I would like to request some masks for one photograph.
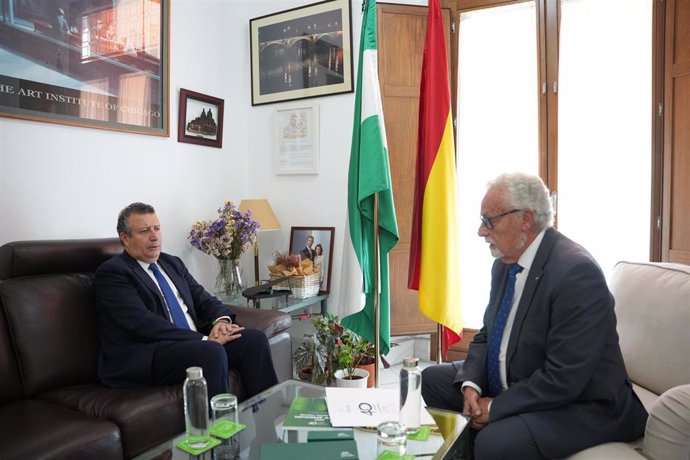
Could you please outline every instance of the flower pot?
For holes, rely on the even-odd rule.
[[[361,364],[357,366],[357,369],[361,369],[365,370],[369,374],[367,380],[367,388],[373,388],[375,383],[374,381],[375,379],[375,363],[371,362],[373,363],[367,364]]]
[[[335,371],[336,387],[361,388],[367,388],[367,383],[369,374],[366,370],[359,368],[355,368],[351,376],[346,374],[346,371],[342,370]]]
[[[298,375],[299,379],[303,381],[312,382],[313,374],[313,368],[312,366],[308,366],[298,370]]]

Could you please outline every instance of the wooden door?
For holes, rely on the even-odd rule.
[[[664,80],[665,101],[664,106],[664,192],[662,247],[662,260],[690,264],[690,0],[666,0],[666,22]]]
[[[391,312],[391,335],[403,335],[435,332],[438,326],[419,312],[417,292],[407,289],[408,269],[413,208],[417,139],[419,92],[423,51],[427,17],[427,7],[380,4],[377,11],[379,55],[379,72],[395,202],[399,231],[399,242],[390,254]],[[450,12],[444,8],[444,24],[449,32]],[[447,33],[447,49],[451,38]]]

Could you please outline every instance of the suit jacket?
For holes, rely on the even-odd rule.
[[[301,252],[301,257],[304,261],[304,259],[309,259],[313,260],[314,255],[314,251],[315,252],[313,248],[311,250],[309,247],[305,246]]]
[[[177,288],[186,305],[198,331],[177,328],[170,320],[163,296],[155,283],[136,260],[123,251],[120,255],[112,257],[98,268],[94,282],[94,290],[100,325],[101,349],[99,360],[99,377],[105,385],[116,386],[150,385],[150,372],[155,344],[159,342],[168,341],[200,340],[210,332],[213,320],[221,316],[235,317],[231,311],[196,282],[179,258],[161,252],[158,262]]]
[[[509,388],[493,400],[490,409],[491,422],[518,414],[527,424],[543,454],[551,458],[559,458],[586,447],[608,441],[631,441],[643,435],[647,414],[632,388],[626,373],[617,335],[613,296],[609,292],[603,273],[591,255],[583,248],[553,229],[548,229],[537,251],[518,305],[506,355],[506,369]],[[493,265],[490,299],[484,318],[484,325],[470,344],[467,359],[458,372],[455,382],[471,381],[479,385],[485,392],[488,387],[486,364],[488,336],[496,312],[501,302],[507,279],[507,266],[498,259]]]

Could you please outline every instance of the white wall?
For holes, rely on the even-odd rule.
[[[332,298],[337,298],[345,217],[347,173],[351,136],[354,97],[353,93],[310,99],[319,106],[320,129],[320,174],[277,176],[273,170],[273,115],[275,107],[288,107],[290,102],[251,107],[250,91],[249,19],[312,3],[303,1],[173,0],[171,7],[170,80],[170,137],[166,138],[0,118],[0,245],[13,240],[103,237],[115,236],[116,216],[120,209],[132,201],[145,201],[155,206],[164,228],[164,251],[179,255],[188,265],[193,275],[209,289],[214,286],[215,260],[190,247],[185,238],[194,220],[214,218],[216,209],[227,199],[237,202],[244,198],[268,197],[282,225],[282,231],[260,234],[261,250],[260,270],[263,277],[274,250],[287,250],[291,226],[335,226],[334,261],[331,277]],[[177,116],[180,87],[225,99],[224,148],[218,149],[177,142]],[[361,1],[352,0],[353,59],[356,72],[361,22]],[[253,275],[252,254],[244,254],[244,280],[251,282]]]
[[[170,85],[170,137],[166,138],[19,120],[0,118],[0,244],[16,240],[103,237],[114,236],[118,211],[132,201],[143,201],[155,205],[164,229],[164,250],[181,256],[188,264],[193,274],[208,288],[212,288],[216,263],[211,257],[192,249],[186,241],[186,236],[194,220],[213,218],[216,210],[227,198],[237,202],[246,196],[249,182],[254,179],[248,176],[248,97],[249,72],[246,68],[247,16],[245,3],[219,0],[173,0],[171,10]],[[179,87],[223,98],[225,103],[224,146],[220,149],[176,142]]]

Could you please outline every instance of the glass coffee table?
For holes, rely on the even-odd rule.
[[[283,429],[282,422],[293,399],[298,396],[307,397],[325,397],[325,387],[296,380],[287,380],[243,402],[238,405],[239,422],[247,426],[233,438],[233,442],[237,445],[238,455],[230,458],[245,460],[259,460],[262,443],[299,442],[306,439],[306,431],[295,432]],[[468,430],[467,417],[458,413],[428,408],[437,425],[427,441],[407,440],[407,453],[421,459],[446,460],[463,457],[461,450],[464,444],[463,434]],[[137,457],[137,460],[167,459],[169,460],[194,459],[214,460],[220,457],[212,450],[195,457],[174,446],[185,437],[181,435],[160,445]],[[360,460],[374,460],[376,456],[377,435],[375,429],[355,428],[354,433]]]

